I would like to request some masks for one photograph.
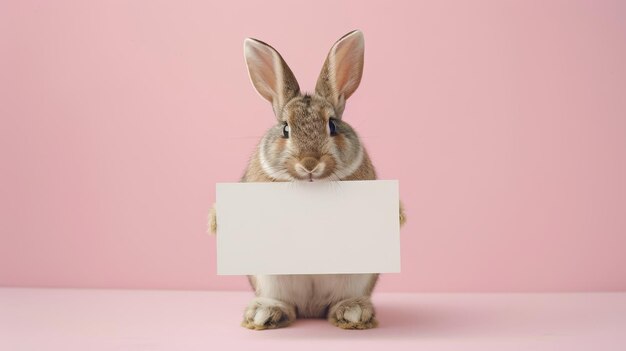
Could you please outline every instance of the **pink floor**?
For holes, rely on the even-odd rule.
[[[374,298],[380,323],[379,328],[365,331],[349,331],[337,329],[323,320],[299,320],[289,328],[269,331],[250,331],[239,326],[242,310],[252,294],[244,292],[31,289],[30,289],[4,288],[0,290],[0,350],[216,350],[221,349],[280,350],[332,350],[340,348],[348,350],[412,349],[419,350],[626,350],[626,293],[552,294],[377,294]]]

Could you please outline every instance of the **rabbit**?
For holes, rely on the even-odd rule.
[[[353,128],[342,119],[346,101],[356,90],[361,80],[364,62],[364,38],[361,31],[354,30],[341,37],[332,47],[326,59],[312,94],[302,93],[294,75],[279,53],[271,46],[259,40],[249,38],[244,40],[244,53],[250,79],[257,92],[271,104],[277,123],[267,131],[260,141],[242,177],[241,182],[340,181],[376,179],[376,172],[366,151]],[[270,329],[288,326],[298,317],[307,318],[327,318],[333,325],[345,329],[368,329],[378,326],[370,296],[378,278],[378,274],[330,274],[326,275],[257,275],[248,277],[256,296],[245,309],[242,326],[256,330]],[[214,206],[210,214],[209,226],[212,233],[218,230]],[[399,221],[404,224],[406,217],[400,203]]]

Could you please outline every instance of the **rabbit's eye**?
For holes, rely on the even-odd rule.
[[[333,136],[337,135],[336,128],[335,124],[331,118],[329,121],[329,127],[330,135]]]
[[[283,137],[285,138],[289,138],[289,134],[290,128],[288,124],[286,122],[283,127]]]

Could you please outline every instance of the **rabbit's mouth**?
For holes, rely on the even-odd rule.
[[[322,181],[332,176],[336,163],[334,159],[331,155],[323,155],[319,157],[315,155],[317,157],[306,156],[301,158],[297,157],[293,157],[288,160],[286,164],[286,170],[293,179],[301,181],[310,182]]]

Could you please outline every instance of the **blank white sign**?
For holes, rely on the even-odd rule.
[[[399,206],[398,181],[392,180],[375,181],[242,183],[218,183],[216,189],[217,238],[217,269],[219,275],[300,274],[377,273],[400,272]]]

